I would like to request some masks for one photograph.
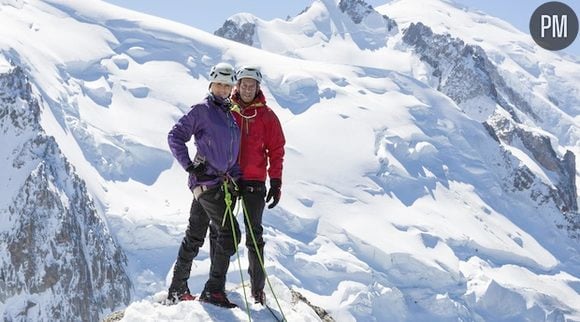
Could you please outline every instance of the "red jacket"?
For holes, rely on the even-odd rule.
[[[261,90],[259,90],[257,95],[253,102],[249,104],[244,104],[236,90],[232,96],[232,101],[240,108],[234,107],[233,114],[240,129],[242,134],[241,139],[241,145],[239,155],[239,162],[242,172],[242,179],[247,180],[255,180],[265,182],[267,173],[271,180],[272,178],[281,179],[283,164],[285,139],[280,122],[276,115],[266,104],[266,100]]]

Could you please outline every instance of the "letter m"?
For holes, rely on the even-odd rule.
[[[552,34],[553,38],[567,38],[567,15],[557,16],[559,15],[554,15],[552,16],[553,22],[553,27]],[[561,18],[561,20],[558,19]]]

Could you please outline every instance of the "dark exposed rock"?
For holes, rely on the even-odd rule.
[[[20,67],[14,67],[10,72],[0,75],[0,131],[14,134],[17,139],[18,148],[2,158],[12,158],[13,171],[27,171],[25,181],[15,192],[9,204],[0,206],[0,213],[7,218],[8,225],[0,234],[4,246],[0,251],[0,302],[11,301],[11,309],[3,312],[3,321],[30,320],[76,321],[98,321],[101,314],[126,305],[130,302],[131,283],[126,271],[127,259],[112,237],[104,221],[99,215],[83,181],[61,151],[53,137],[47,136],[39,123],[40,107],[26,75]]]
[[[553,148],[550,139],[547,137],[527,130],[507,119],[496,115],[488,121],[495,135],[508,144],[513,144],[516,140],[520,142],[538,164],[547,170],[556,174],[559,178],[554,192],[550,192],[549,196],[563,213],[578,210],[576,199],[575,168],[575,156],[571,151],[567,151],[561,159]],[[516,177],[521,175],[522,171],[518,171],[514,174]],[[520,182],[525,179],[516,179],[516,182]]]
[[[324,309],[310,303],[310,301],[299,292],[294,290],[291,290],[293,303],[302,302],[306,304],[313,309],[323,322],[330,322],[335,321],[329,313],[325,310]]]
[[[430,65],[433,70],[433,75],[439,79],[438,89],[459,104],[475,97],[482,96],[490,97],[510,113],[513,119],[519,120],[513,109],[513,105],[534,119],[538,119],[529,104],[523,98],[507,85],[481,47],[466,44],[460,39],[447,35],[434,34],[430,28],[420,22],[411,24],[408,28],[404,30],[403,41],[414,48],[420,59]]]
[[[372,13],[377,13],[373,7],[369,4],[362,0],[340,0],[339,7],[342,12],[348,15],[355,24],[359,24],[368,16]],[[387,30],[390,31],[398,26],[397,25],[396,22],[385,15],[382,16],[387,26]]]
[[[104,318],[101,322],[115,322],[120,321],[123,319],[124,315],[124,311],[116,311]]]
[[[0,74],[0,104],[3,108],[0,108],[0,130],[5,134],[9,127],[22,130],[26,127],[39,128],[39,121],[40,109],[37,100],[31,96],[31,91],[30,84],[27,77],[22,68],[18,66],[14,66],[8,73]],[[28,109],[24,109],[21,105],[17,104],[17,100],[24,102],[28,102]]]
[[[234,21],[228,19],[218,30],[214,32],[215,35],[238,42],[244,44],[252,46],[253,44],[253,39],[255,32],[256,26],[252,23],[245,23],[241,25],[236,24]]]

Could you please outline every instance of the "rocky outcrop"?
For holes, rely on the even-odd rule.
[[[508,111],[513,119],[519,123],[519,118],[513,108],[515,108],[534,119],[538,118],[527,101],[507,85],[481,47],[466,44],[460,39],[447,35],[434,34],[430,28],[419,22],[410,24],[403,34],[403,41],[414,49],[420,59],[429,65],[432,69],[432,76],[438,80],[437,89],[451,98],[459,105],[477,97],[485,97],[490,98]]]
[[[223,38],[229,39],[237,42],[251,46],[254,44],[253,40],[255,35],[256,27],[254,23],[247,22],[240,25],[232,20],[228,19],[214,34]]]
[[[2,107],[0,110],[0,125],[5,133],[9,126],[21,131],[28,127],[35,129],[39,129],[39,111],[38,104],[31,98],[31,89],[22,69],[16,65],[11,72],[4,74],[0,74],[0,103]],[[14,107],[18,99],[27,102],[34,102],[29,111],[25,113]]]
[[[379,14],[373,7],[362,0],[340,0],[339,7],[342,12],[348,15],[355,24],[359,24],[367,17],[372,14]],[[396,22],[385,15],[381,15],[386,25],[388,31],[390,31],[397,27]]]
[[[346,26],[350,27],[343,32],[351,37],[353,42],[361,49],[366,50],[374,50],[386,46],[386,40],[398,32],[398,28],[396,22],[388,17],[377,12],[373,7],[362,0],[341,0],[338,5],[338,9],[345,15],[344,20]],[[350,20],[354,24],[350,26]]]
[[[432,69],[432,75],[438,79],[438,85],[437,89],[451,98],[458,104],[479,96],[484,96],[496,99],[498,95],[487,65],[488,61],[484,51],[478,46],[466,45],[462,40],[454,38],[448,35],[435,35],[430,28],[420,23],[412,23],[404,32],[403,41],[414,49],[422,61],[426,62]]]
[[[575,154],[568,150],[563,157],[559,157],[553,147],[549,138],[543,135],[530,131],[508,119],[495,113],[487,122],[494,134],[499,138],[500,142],[504,142],[510,145],[514,145],[521,144],[521,147],[544,169],[551,173],[555,173],[559,181],[555,183],[554,187],[550,187],[549,192],[550,199],[554,201],[562,213],[567,214],[578,210],[577,202],[575,197],[577,193],[575,181]],[[537,180],[535,175],[526,167],[525,171],[518,169],[514,175],[514,187],[518,190],[530,189],[533,180]],[[537,196],[533,199],[538,200]]]
[[[335,321],[329,313],[324,309],[318,306],[314,305],[303,295],[299,292],[291,288],[292,300],[293,303],[302,302],[314,310],[320,319],[324,322],[333,322]]]
[[[101,316],[130,303],[131,283],[126,271],[127,259],[111,235],[104,220],[100,217],[83,181],[76,173],[74,168],[62,153],[53,137],[46,135],[40,123],[41,107],[33,92],[25,72],[19,67],[14,67],[10,72],[0,75],[0,132],[13,138],[11,143],[14,148],[6,150],[7,155],[0,155],[5,160],[12,160],[9,182],[22,182],[8,190],[13,193],[5,198],[8,204],[0,204],[0,213],[3,219],[0,231],[0,238],[5,246],[0,249],[0,302],[4,303],[1,314],[4,321],[98,321]]]

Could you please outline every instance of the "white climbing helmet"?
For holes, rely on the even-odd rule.
[[[236,77],[238,81],[242,79],[243,78],[248,78],[253,79],[260,83],[262,82],[262,75],[259,68],[254,66],[243,66],[238,69],[236,73]]]
[[[234,69],[230,64],[222,62],[223,63],[219,63],[211,68],[209,75],[210,84],[215,82],[217,83],[221,83],[233,86],[235,84],[236,80],[235,76]]]

